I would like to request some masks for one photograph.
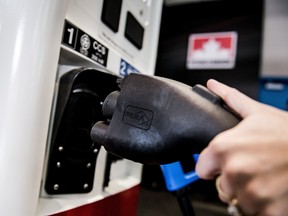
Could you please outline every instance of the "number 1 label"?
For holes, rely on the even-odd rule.
[[[77,36],[78,34],[78,28],[74,26],[70,23],[66,21],[65,23],[64,30],[63,34],[62,43],[74,49],[75,49]]]

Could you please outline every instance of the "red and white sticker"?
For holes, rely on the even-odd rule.
[[[236,55],[237,47],[237,32],[221,32],[219,33],[192,34],[189,37],[187,57],[187,69],[230,69],[234,68],[235,64]]]

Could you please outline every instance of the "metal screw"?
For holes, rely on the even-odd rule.
[[[98,153],[98,149],[96,147],[93,151],[94,153]]]
[[[89,168],[91,167],[91,163],[87,163],[86,167],[87,165],[87,168]]]
[[[61,167],[61,163],[59,162],[56,163],[56,164],[59,169]]]
[[[87,189],[89,185],[86,183],[83,185],[84,190],[85,189]]]
[[[54,190],[58,190],[59,189],[59,185],[57,184],[56,183],[53,187]]]
[[[63,152],[63,147],[61,146],[60,145],[58,149],[60,153],[62,150]]]

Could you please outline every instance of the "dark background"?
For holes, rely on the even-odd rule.
[[[235,0],[234,1],[226,0],[220,1],[212,1],[186,4],[182,4],[175,6],[164,6],[160,32],[160,36],[155,75],[162,76],[170,78],[192,85],[199,83],[205,85],[208,78],[214,78],[239,89],[253,98],[258,98],[258,84],[262,36],[263,0],[257,0],[252,2]],[[237,51],[236,63],[234,69],[199,70],[198,69],[186,70],[186,61],[188,41],[189,35],[195,33],[203,33],[226,32],[235,30],[238,34]]]

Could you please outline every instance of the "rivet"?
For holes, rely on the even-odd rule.
[[[56,164],[59,169],[61,167],[61,163],[59,162],[56,163]]]
[[[59,185],[57,184],[56,183],[53,187],[54,190],[58,190],[59,189]]]

